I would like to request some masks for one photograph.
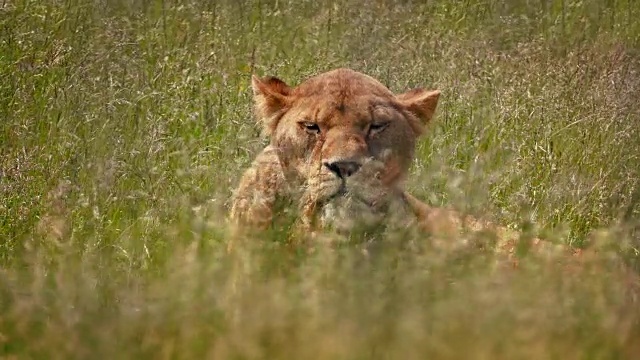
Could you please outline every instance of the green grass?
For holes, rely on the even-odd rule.
[[[633,0],[585,1],[427,1],[160,1],[0,0],[0,357],[61,359],[78,358],[352,359],[549,359],[631,359],[640,357],[639,224],[640,220],[640,8]],[[278,241],[289,234],[283,229],[236,240],[233,252],[227,252],[228,232],[224,222],[230,195],[242,172],[265,142],[251,116],[250,74],[277,75],[293,85],[311,75],[337,67],[349,67],[377,77],[395,92],[422,85],[443,90],[436,121],[421,142],[407,188],[430,204],[451,206],[515,227],[532,228],[553,242],[597,249],[577,263],[564,255],[523,255],[518,270],[501,265],[500,257],[489,249],[433,247],[427,235],[389,235],[366,257],[356,244],[307,252]],[[194,206],[204,206],[206,215],[192,212]]]

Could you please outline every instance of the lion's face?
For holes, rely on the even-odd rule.
[[[309,79],[295,88],[291,88],[277,78],[253,79],[253,87],[256,100],[256,110],[266,134],[270,136],[271,144],[280,150],[281,160],[286,170],[295,175],[306,186],[305,193],[315,207],[326,207],[327,213],[350,207],[354,200],[371,208],[377,207],[388,194],[396,190],[407,171],[413,158],[416,139],[435,111],[439,91],[414,90],[397,96],[376,80],[366,75],[345,69],[338,69]]]

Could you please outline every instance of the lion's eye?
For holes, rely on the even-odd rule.
[[[374,135],[379,133],[383,131],[388,127],[389,123],[387,122],[383,123],[375,123],[370,125],[369,129],[369,133],[370,135]]]
[[[301,122],[300,125],[302,127],[310,134],[316,135],[320,133],[320,128],[318,124],[309,122]]]

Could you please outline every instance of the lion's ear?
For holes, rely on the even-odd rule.
[[[287,84],[278,78],[272,77],[268,77],[261,79],[253,75],[252,78],[252,86],[254,97],[256,113],[259,121],[262,123],[266,135],[270,135],[276,127],[279,119],[279,115],[289,104],[289,97],[291,90]]]
[[[414,114],[420,119],[423,126],[429,123],[435,112],[440,94],[440,90],[433,90],[415,89],[402,94],[396,95],[397,100],[407,109]]]

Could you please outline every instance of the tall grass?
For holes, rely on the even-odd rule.
[[[162,1],[0,0],[0,307],[0,356],[23,358],[261,358],[308,359],[539,358],[588,359],[637,358],[640,354],[640,294],[637,281],[640,205],[640,8],[632,1],[450,1]],[[291,235],[284,228],[235,240],[232,252],[226,251],[230,235],[223,221],[232,190],[245,167],[265,142],[251,116],[250,74],[276,75],[294,84],[311,75],[337,67],[349,67],[375,76],[396,92],[421,85],[444,91],[436,119],[420,145],[407,188],[430,204],[450,206],[487,217],[511,227],[532,228],[551,241],[590,249],[579,260],[560,254],[521,254],[517,270],[503,264],[501,257],[485,247],[443,249],[432,244],[426,234],[390,234],[365,255],[357,245],[302,250],[281,240]]]

